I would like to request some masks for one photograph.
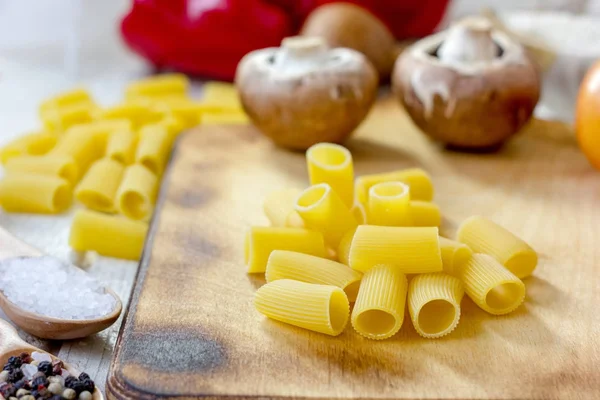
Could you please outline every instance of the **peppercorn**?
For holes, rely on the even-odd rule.
[[[52,363],[47,361],[42,361],[44,362],[40,362],[38,366],[38,370],[39,372],[43,372],[47,377],[53,375],[53,368]]]
[[[56,395],[52,396],[49,400],[63,400],[63,397],[60,395]]]
[[[72,381],[71,380],[70,385],[65,384],[66,387],[69,388],[73,389],[77,394],[78,395],[85,390],[84,383],[76,379]]]
[[[62,370],[64,366],[63,362],[59,360],[56,360],[52,362],[53,370],[54,375],[61,375],[62,371]]]
[[[38,376],[40,377],[35,377],[32,381],[31,386],[35,389],[39,390],[47,387],[49,383],[47,378],[44,376]]]
[[[85,379],[81,381],[83,384],[84,390],[91,392],[94,392],[95,386],[95,384],[93,380],[89,379]]]
[[[17,390],[16,395],[17,398],[20,398],[26,395],[29,395],[30,393],[31,392],[23,388],[21,388]]]
[[[23,377],[22,379],[15,383],[15,388],[20,389],[29,389],[30,387],[29,382],[27,378]]]
[[[11,356],[8,360],[8,364],[12,365],[15,368],[20,368],[22,364],[22,359],[19,357],[15,356]]]
[[[89,379],[91,379],[89,375],[87,373],[83,372],[79,375],[78,379],[82,381]]]
[[[31,379],[33,380],[40,377],[45,377],[45,374],[43,372],[39,372],[39,371],[37,372],[33,375]]]
[[[79,396],[78,400],[92,400],[93,398],[92,394],[88,391],[83,391]]]
[[[30,354],[26,352],[22,352],[19,356],[21,359],[23,363],[29,363],[33,360],[32,359]]]
[[[70,400],[74,400],[77,396],[76,392],[72,389],[68,388],[63,391],[62,395],[65,399]]]
[[[43,388],[39,390],[33,390],[31,393],[32,396],[37,400],[43,399],[42,400],[48,399],[53,396],[52,395],[47,389]]]
[[[9,371],[8,382],[15,383],[23,378],[23,372],[19,369],[15,369],[10,372]]]
[[[65,378],[65,387],[70,388],[70,386],[73,382],[78,380],[77,377],[70,375]]]
[[[4,384],[0,384],[0,394],[6,399],[16,394],[16,389],[15,389],[13,384],[9,383],[2,383]]]
[[[9,371],[9,372],[13,370],[15,368],[10,364],[8,363],[4,365],[3,370],[5,371]]]
[[[7,382],[9,374],[9,371],[3,371],[1,372],[0,373],[0,383],[2,383]]]

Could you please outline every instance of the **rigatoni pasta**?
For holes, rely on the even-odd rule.
[[[356,231],[356,228],[347,232],[341,240],[337,250],[337,255],[338,259],[341,263],[345,265],[349,265],[349,257],[350,249],[354,235]]]
[[[291,251],[275,250],[271,254],[268,260],[265,275],[266,281],[270,282],[281,279],[290,279],[310,283],[337,286],[344,290],[350,302],[354,302],[356,298],[362,274],[349,268],[345,265],[331,260],[310,255]]]
[[[410,188],[410,195],[412,200],[432,201],[434,190],[431,178],[425,171],[419,168],[412,168],[385,173],[368,175],[364,175],[357,178],[355,186],[356,199],[365,205],[368,200],[368,194],[371,187],[376,184],[384,182],[397,181],[407,184]]]
[[[83,173],[84,174],[92,163],[101,157],[105,150],[101,142],[95,135],[83,134],[77,130],[68,130],[63,136],[57,145],[48,154],[52,156],[71,156],[76,163],[78,167],[80,178]]]
[[[114,132],[109,136],[106,148],[106,156],[125,165],[129,165],[133,162],[137,141],[137,134],[130,130],[123,131]]]
[[[325,258],[326,250],[322,233],[298,228],[268,227],[252,227],[246,236],[245,247],[245,261],[248,268],[248,273],[265,273],[268,259],[272,251],[277,250],[289,250]]]
[[[302,191],[297,189],[289,188],[287,189],[278,190],[268,194],[263,203],[263,210],[270,222],[272,226],[287,227],[304,227],[304,223],[301,217],[294,209],[296,200]]]
[[[445,336],[454,330],[459,323],[461,311],[460,304],[464,294],[463,286],[460,280],[450,275],[443,273],[418,274],[411,280],[408,291],[408,301],[409,311],[415,330],[424,338],[437,338]]]
[[[59,177],[17,172],[13,172],[6,175],[0,182],[0,203],[6,212],[23,213],[31,213],[54,214],[60,213],[66,210],[70,207],[72,200],[72,187],[68,181]]]
[[[351,317],[352,326],[359,334],[367,338],[379,340],[388,338],[397,333],[403,324],[405,303],[407,294],[407,277],[395,268],[385,265],[377,265],[364,274]]]
[[[366,225],[362,225],[357,228],[351,244],[349,256],[349,266],[361,272],[365,272],[377,265],[386,265],[407,274],[434,272],[442,271],[442,263],[439,244],[438,228],[434,227],[390,227]]]
[[[475,252],[488,254],[492,256],[519,278],[524,278],[530,275],[537,266],[538,259],[537,254],[529,245],[509,231],[492,221],[481,216],[473,216],[464,221],[459,228],[457,234],[458,241],[466,244]]]
[[[498,315],[510,313],[520,306],[525,297],[525,286],[521,280],[503,266],[495,259],[491,256],[486,254],[476,253],[471,256],[467,262],[459,266],[455,270],[455,274],[463,283],[465,291],[472,300],[481,308],[491,314]]]
[[[89,209],[113,214],[116,210],[115,205],[115,197],[120,184],[124,171],[124,166],[120,163],[107,157],[94,163],[84,177],[76,189],[75,194],[77,200]]]
[[[189,78],[183,74],[174,73],[172,74],[165,74],[143,79],[130,83],[125,90],[125,95],[127,99],[135,99],[139,97],[148,97],[152,98],[168,96],[179,96],[184,97],[189,89]]]
[[[328,143],[320,143],[312,146],[306,151],[306,157],[309,177],[311,185],[326,183],[335,191],[349,209],[354,205],[354,176],[352,154],[344,147],[336,144]]]
[[[427,201],[422,201],[414,200],[409,202],[410,221],[412,226],[432,226],[439,227],[442,221],[441,212],[438,206],[434,203]]]
[[[51,107],[42,112],[42,121],[47,129],[53,131],[63,131],[75,125],[88,123],[94,119],[94,116],[97,111],[97,106],[92,103],[79,103],[62,107]]]
[[[151,216],[158,187],[158,178],[144,166],[139,164],[135,164],[126,168],[118,189],[115,202],[120,213],[134,220],[147,220]]]
[[[120,216],[113,216],[89,210],[78,210],[75,214],[72,222],[69,240],[70,246],[76,251],[94,251],[104,256],[135,260],[139,260],[141,256],[148,227],[146,223],[138,221],[134,221]]]
[[[72,185],[76,184],[78,177],[78,167],[71,156],[50,155],[44,156],[23,156],[11,158],[5,165],[5,171],[8,173],[22,173],[57,176],[66,180]]]
[[[367,216],[369,224],[384,226],[410,226],[412,221],[409,205],[410,201],[409,186],[403,183],[394,181],[390,182],[383,182],[372,186],[369,191],[368,206]]]
[[[100,120],[126,119],[132,122],[133,129],[137,129],[146,124],[150,124],[156,122],[161,119],[164,114],[162,112],[158,112],[150,108],[148,102],[144,101],[129,101],[131,102],[124,103],[99,111],[96,116]]]
[[[350,211],[359,225],[362,225],[367,224],[368,218],[367,219],[367,214],[365,208],[362,203],[357,202],[356,201]]]
[[[171,136],[165,126],[156,124],[144,126],[140,131],[138,145],[135,157],[135,161],[143,165],[159,177],[161,175],[168,159],[172,145]]]
[[[71,106],[77,104],[92,104],[93,100],[91,96],[88,91],[82,88],[78,87],[60,94],[52,97],[48,99],[41,103],[39,110],[41,116],[45,111],[50,109]]]
[[[349,302],[343,290],[335,286],[314,284],[286,279],[282,279],[268,283],[257,290],[254,301],[254,305],[259,312],[269,318],[309,330],[335,336],[339,335],[344,329],[347,324],[349,313]]]
[[[358,225],[352,214],[342,201],[335,191],[326,183],[322,183],[310,187],[301,193],[296,202],[295,209],[303,220],[306,227],[323,233],[326,243],[336,249],[345,233],[353,229]]]
[[[58,140],[58,135],[50,132],[41,131],[24,135],[5,145],[0,151],[0,159],[3,164],[5,164],[12,158],[27,155],[37,156],[46,154],[55,146]]]
[[[440,237],[439,240],[442,262],[444,272],[450,274],[454,273],[455,268],[465,263],[473,254],[472,250],[466,245],[462,243],[442,237]]]

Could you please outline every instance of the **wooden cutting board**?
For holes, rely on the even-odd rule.
[[[254,399],[259,398],[345,399],[482,398],[600,398],[600,234],[600,172],[592,170],[577,148],[571,131],[562,124],[537,121],[498,153],[483,155],[448,152],[432,143],[417,131],[392,99],[382,100],[348,145],[353,154],[358,175],[415,166],[423,167],[433,175],[437,201],[445,213],[444,233],[451,234],[461,220],[475,213],[490,217],[528,241],[541,254],[539,267],[526,282],[528,292],[525,305],[509,316],[495,317],[480,310],[465,296],[460,324],[452,334],[441,340],[420,339],[407,316],[401,331],[393,339],[379,342],[361,338],[350,329],[335,339],[264,319],[252,306],[253,294],[265,281],[259,276],[247,276],[243,260],[243,237],[250,225],[267,223],[260,206],[265,195],[276,188],[308,185],[303,154],[278,149],[249,127],[205,126],[186,135],[179,142],[170,165],[108,381],[109,399],[202,398]]]

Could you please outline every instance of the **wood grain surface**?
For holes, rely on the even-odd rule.
[[[539,267],[527,282],[527,302],[511,315],[499,317],[486,314],[465,297],[460,324],[452,334],[440,340],[420,339],[407,317],[400,332],[390,340],[372,341],[360,337],[350,329],[334,338],[269,321],[257,313],[252,304],[254,290],[264,283],[263,277],[246,275],[243,260],[243,236],[250,225],[267,223],[260,206],[265,195],[273,189],[308,185],[303,154],[278,149],[251,128],[205,126],[182,138],[174,154],[122,331],[107,383],[107,394],[110,399],[201,398],[411,399],[416,398],[544,398],[600,399],[600,313],[596,312],[600,298],[600,249],[597,244],[600,221],[600,174],[592,169],[578,150],[571,131],[561,123],[534,121],[525,132],[497,153],[488,155],[456,153],[444,150],[421,135],[391,99],[381,101],[348,145],[354,157],[358,175],[415,166],[423,167],[432,174],[437,191],[435,199],[445,213],[444,233],[451,234],[462,219],[476,213],[490,217],[527,240],[541,254]]]

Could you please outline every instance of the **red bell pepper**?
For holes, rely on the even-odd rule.
[[[169,68],[196,75],[232,81],[238,61],[251,50],[279,45],[283,38],[297,33],[308,14],[317,7],[334,0],[133,0],[132,10],[124,17],[121,26],[122,36],[129,47],[159,68]],[[349,0],[368,9],[381,19],[399,39],[422,36],[432,32],[443,16],[448,0]]]

